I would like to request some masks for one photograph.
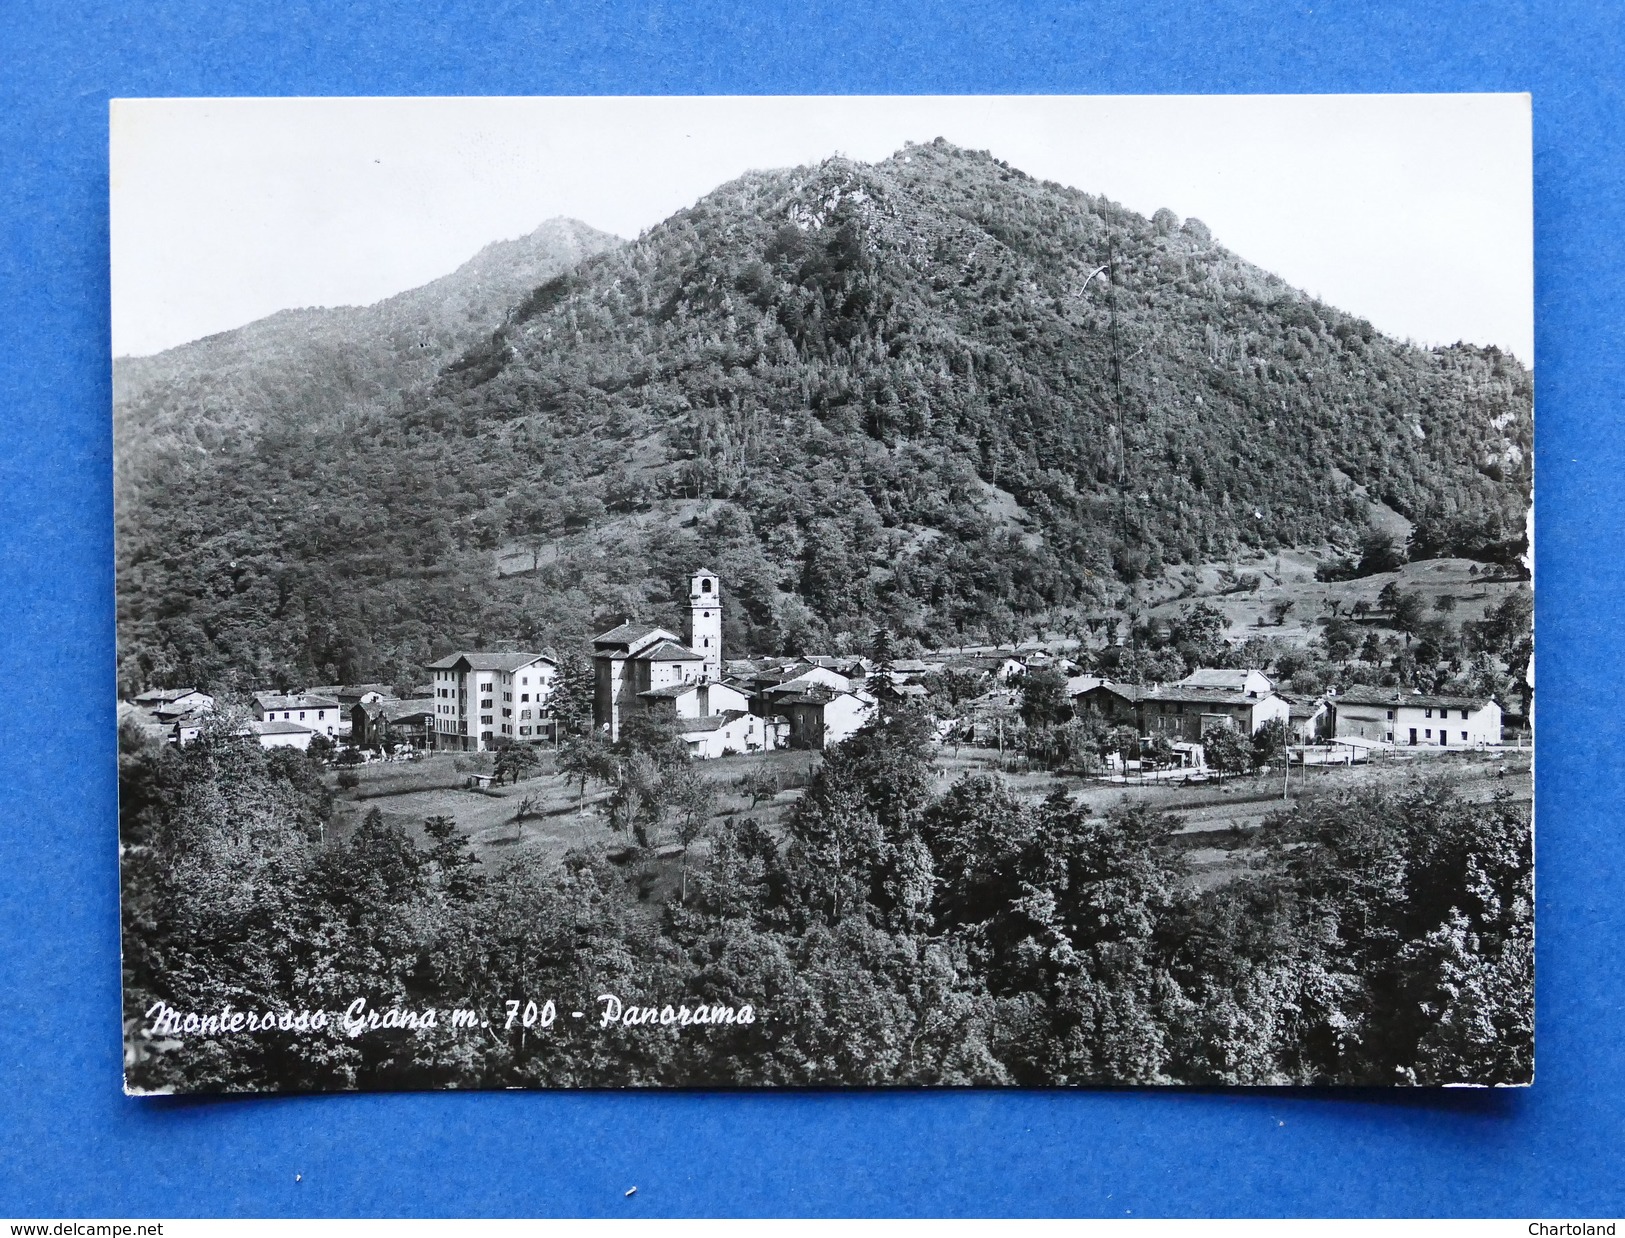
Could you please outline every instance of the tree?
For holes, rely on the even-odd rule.
[[[761,766],[748,771],[739,778],[736,785],[740,791],[750,799],[750,806],[753,810],[762,800],[770,800],[777,796],[780,790],[779,778],[775,771],[765,766]]]
[[[578,651],[571,649],[559,653],[557,668],[547,706],[554,719],[560,737],[582,734],[592,729],[595,687],[592,662]]]
[[[1286,749],[1289,740],[1286,723],[1278,718],[1267,722],[1252,735],[1252,760],[1254,765],[1264,765]]]
[[[611,828],[619,832],[632,831],[639,847],[646,850],[656,844],[671,805],[669,778],[673,771],[662,765],[647,751],[635,750],[620,763],[619,774],[607,808]]]
[[[1404,590],[1395,582],[1389,582],[1378,595],[1378,605],[1388,613],[1391,627],[1411,635],[1424,618],[1425,611],[1422,597],[1419,592]]]
[[[505,778],[516,785],[522,778],[529,777],[539,765],[540,760],[535,748],[528,744],[508,744],[500,749],[493,766],[494,782],[499,783]]]
[[[1223,611],[1207,602],[1200,601],[1187,606],[1170,622],[1168,643],[1191,666],[1212,666],[1222,664],[1227,647],[1224,637],[1228,627],[1228,621]],[[1258,576],[1250,576],[1251,588],[1254,592],[1259,586]]]
[[[708,830],[718,805],[714,785],[699,775],[692,766],[685,766],[673,777],[666,793],[670,799],[676,835],[681,848],[680,902],[687,900],[689,850]]]
[[[609,784],[617,775],[618,761],[608,741],[599,733],[590,731],[565,740],[561,745],[558,756],[558,771],[568,779],[579,782],[578,806],[584,807],[584,800],[587,783],[594,780]]]
[[[1405,563],[1405,556],[1392,534],[1378,529],[1372,529],[1362,538],[1361,551],[1357,574],[1361,576],[1368,576],[1396,570]]]
[[[336,743],[329,737],[324,734],[317,733],[311,739],[305,750],[306,755],[314,762],[324,766],[331,762],[338,749]]]
[[[619,739],[613,748],[623,756],[641,753],[651,757],[663,768],[673,768],[687,763],[689,759],[687,747],[681,739],[678,720],[670,709],[644,709],[630,712],[621,723]]]
[[[1224,774],[1238,774],[1250,771],[1253,765],[1253,747],[1237,728],[1225,725],[1213,725],[1203,732],[1201,738],[1206,764]]]
[[[869,654],[880,672],[889,672],[896,656],[892,634],[887,628],[882,627],[876,629],[871,638]]]
[[[1327,657],[1341,665],[1353,657],[1360,644],[1361,634],[1359,628],[1348,619],[1336,618],[1326,622],[1321,638],[1326,650]]]
[[[1272,621],[1275,626],[1283,626],[1286,619],[1294,607],[1294,602],[1290,599],[1278,599],[1270,603],[1268,610]]]
[[[1065,722],[1072,717],[1073,711],[1070,699],[1067,694],[1067,679],[1053,669],[1038,669],[1023,675],[1020,680],[1021,700],[1020,713],[1023,720],[1029,727],[1045,727]]]

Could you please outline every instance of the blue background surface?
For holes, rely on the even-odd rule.
[[[1516,1214],[1625,1214],[1625,1051],[1622,1047],[1620,666],[1622,399],[1625,347],[1618,300],[1625,285],[1625,22],[1616,3],[1188,3],[829,3],[492,3],[62,4],[13,0],[0,11],[0,962],[0,1215],[538,1214]],[[151,95],[1461,91],[1532,91],[1535,136],[1540,690],[1537,1084],[1523,1092],[1321,1095],[1300,1093],[570,1094],[411,1095],[188,1102],[127,1100],[120,1091],[113,689],[106,154],[108,98]]]

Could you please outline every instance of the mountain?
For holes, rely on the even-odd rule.
[[[115,358],[113,373],[117,476],[122,501],[139,502],[127,489],[163,469],[164,458],[242,452],[263,427],[324,422],[365,406],[393,401],[498,327],[508,310],[538,284],[619,243],[618,239],[572,219],[551,219],[526,236],[490,244],[451,274],[368,306],[294,309],[151,356]]]
[[[765,651],[864,641],[877,626],[931,643],[1062,627],[1121,603],[1127,590],[1175,563],[1215,560],[1249,548],[1358,543],[1375,500],[1430,529],[1521,530],[1530,487],[1532,375],[1509,354],[1463,345],[1425,351],[1390,339],[1224,250],[1201,223],[1160,210],[1152,219],[938,140],[870,166],[835,158],[811,167],[746,174],[626,245],[589,257],[518,298],[500,326],[427,379],[327,419],[302,416],[288,399],[256,429],[142,465],[140,501],[124,508],[120,545],[121,684],[194,680],[227,688],[265,682],[395,677],[458,642],[579,640],[606,611],[673,620],[690,566],[703,561],[726,579],[729,649]],[[283,373],[278,384],[332,410],[303,375]]]

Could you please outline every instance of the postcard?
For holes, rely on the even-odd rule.
[[[129,1093],[625,1087],[1510,1086],[1533,1080],[1533,329],[1530,111],[1528,96],[119,99],[110,116],[124,1073]]]

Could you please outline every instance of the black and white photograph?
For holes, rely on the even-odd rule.
[[[111,304],[124,1087],[131,1094],[562,1088],[1525,1086],[1534,1080],[1533,249],[1529,96],[1525,95],[122,99],[110,107]]]

